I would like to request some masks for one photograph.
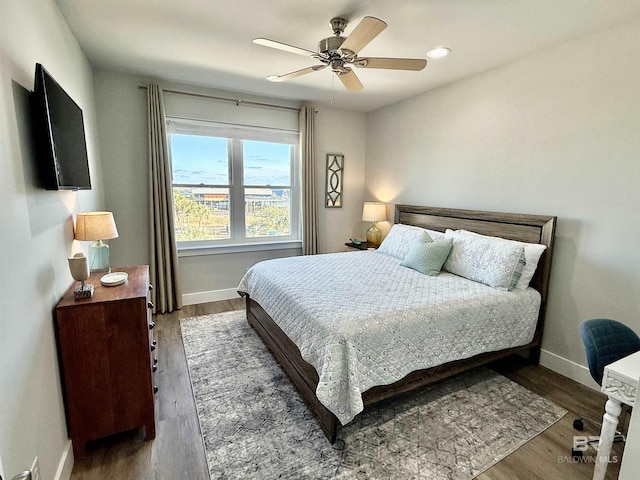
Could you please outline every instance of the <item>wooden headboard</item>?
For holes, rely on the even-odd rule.
[[[399,223],[418,226],[443,232],[447,229],[463,229],[486,235],[490,235],[523,242],[545,244],[547,248],[540,259],[535,275],[530,285],[541,293],[542,301],[536,339],[540,342],[548,292],[557,216],[536,215],[457,209],[395,204],[395,223]]]

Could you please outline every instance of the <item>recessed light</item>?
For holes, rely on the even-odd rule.
[[[450,49],[446,47],[439,47],[432,49],[427,52],[427,57],[432,58],[432,59],[445,57],[451,53]]]

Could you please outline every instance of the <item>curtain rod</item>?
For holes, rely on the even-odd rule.
[[[197,97],[229,102],[233,102],[238,106],[242,105],[255,106],[279,109],[290,110],[299,112],[301,108],[259,102],[221,97],[205,94],[195,93],[175,90],[167,89],[162,89],[163,92],[181,95]],[[146,89],[149,87],[142,85],[137,85],[138,89]]]

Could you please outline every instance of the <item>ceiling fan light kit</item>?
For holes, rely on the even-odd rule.
[[[329,67],[338,77],[348,91],[353,92],[360,91],[364,87],[351,67],[416,71],[424,69],[427,63],[426,59],[358,57],[357,53],[370,42],[388,26],[385,22],[374,17],[366,16],[356,27],[348,37],[341,36],[348,23],[346,19],[337,17],[330,20],[330,24],[334,35],[320,40],[317,52],[264,38],[257,38],[252,41],[256,44],[314,58],[322,63],[282,75],[271,75],[266,78],[274,82],[281,82]]]

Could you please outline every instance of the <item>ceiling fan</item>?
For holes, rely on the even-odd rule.
[[[385,22],[375,17],[365,16],[348,37],[341,36],[348,23],[344,18],[333,18],[330,22],[334,35],[321,40],[318,45],[318,51],[313,51],[264,38],[254,38],[254,43],[296,54],[310,57],[320,61],[320,64],[309,67],[282,75],[271,75],[266,78],[271,81],[281,82],[329,67],[336,74],[348,91],[353,92],[360,91],[364,87],[351,67],[418,71],[424,69],[427,63],[426,59],[358,57],[357,53],[370,42],[388,26]]]

